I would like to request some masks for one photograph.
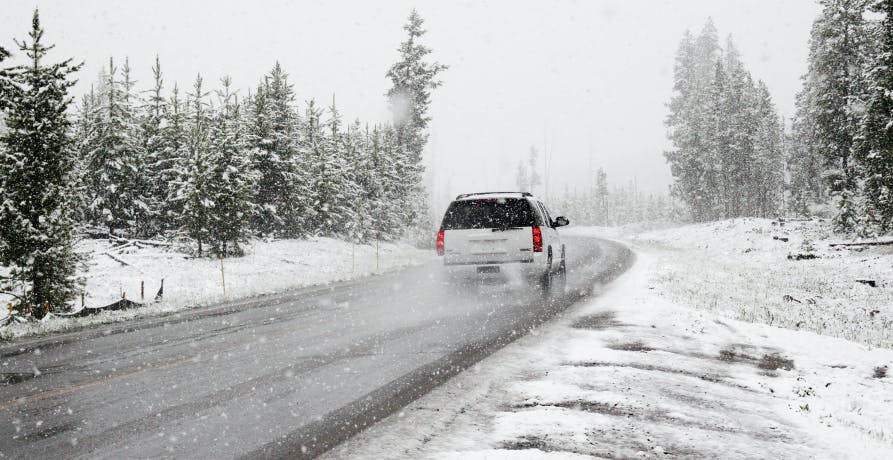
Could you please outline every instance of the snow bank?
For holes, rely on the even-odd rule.
[[[85,318],[51,318],[43,322],[20,324],[0,328],[0,335],[5,338],[78,328],[86,325],[126,320],[134,317],[154,315],[231,300],[367,276],[421,263],[433,257],[433,251],[417,249],[405,243],[380,243],[377,258],[375,245],[357,245],[329,238],[317,238],[305,240],[254,241],[246,247],[247,253],[244,257],[223,259],[197,258],[161,247],[128,245],[122,248],[105,240],[85,240],[79,243],[77,250],[89,254],[88,269],[86,273],[85,302],[88,306],[107,305],[120,299],[122,294],[133,301],[152,300],[164,279],[164,296],[161,302],[132,310],[102,313]],[[141,283],[144,283],[144,300],[140,296]],[[4,308],[0,320],[7,314]]]

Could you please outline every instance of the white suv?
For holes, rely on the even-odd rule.
[[[452,272],[459,272],[483,274],[520,273],[525,279],[537,281],[545,292],[552,291],[554,286],[563,290],[566,282],[566,249],[556,228],[570,224],[568,219],[562,216],[552,219],[543,203],[528,192],[490,192],[459,195],[449,206],[443,219],[437,238],[437,254],[444,257],[444,265],[450,267]]]

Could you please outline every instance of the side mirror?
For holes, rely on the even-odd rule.
[[[563,216],[560,216],[556,217],[553,223],[554,228],[555,227],[560,227],[569,225],[569,219]]]

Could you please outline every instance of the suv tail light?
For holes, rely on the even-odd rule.
[[[437,235],[437,240],[436,244],[437,254],[439,256],[443,256],[444,254],[444,230],[440,230]]]
[[[533,252],[543,252],[543,240],[541,230],[537,225],[532,228],[532,234]]]

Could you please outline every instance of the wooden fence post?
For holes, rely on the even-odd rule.
[[[226,296],[225,277],[223,258],[221,255],[217,255],[220,261],[220,267],[221,273],[222,287],[224,296]]]

